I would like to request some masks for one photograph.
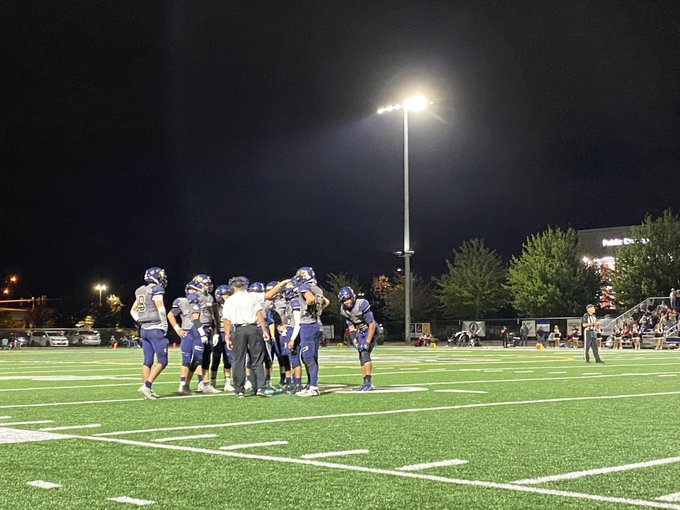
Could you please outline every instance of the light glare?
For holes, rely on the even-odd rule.
[[[408,98],[403,102],[404,106],[407,110],[412,111],[421,111],[425,109],[428,103],[427,99],[423,95],[419,95]]]

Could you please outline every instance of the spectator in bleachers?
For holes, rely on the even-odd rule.
[[[669,297],[670,303],[670,308],[672,309],[676,309],[676,290],[673,288],[672,287],[670,293]]]
[[[568,343],[569,344],[571,348],[578,348],[579,346],[579,328],[575,327],[573,327],[567,339]]]

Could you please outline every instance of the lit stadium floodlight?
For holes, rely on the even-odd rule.
[[[98,291],[99,295],[99,304],[101,307],[102,303],[102,292],[106,291],[108,287],[104,284],[97,284],[94,287],[94,291]]]
[[[403,110],[404,157],[404,239],[403,250],[394,253],[404,257],[405,315],[405,342],[408,343],[410,339],[410,331],[412,288],[410,262],[410,258],[414,253],[410,246],[409,186],[409,168],[408,145],[408,111],[416,112],[424,110],[430,102],[423,95],[416,95],[406,99],[400,104],[395,104],[382,107],[377,110],[378,114],[388,113],[397,110]]]

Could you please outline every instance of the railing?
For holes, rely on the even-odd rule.
[[[642,306],[645,310],[654,305],[654,307],[667,301],[669,297],[650,297],[636,305],[617,317],[610,319],[604,319],[601,322],[601,330],[603,335],[612,335],[615,324],[622,328],[625,321],[632,318],[633,315],[638,308]]]

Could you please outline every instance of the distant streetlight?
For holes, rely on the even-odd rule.
[[[405,99],[402,103],[379,108],[376,113],[381,114],[402,110],[403,114],[404,159],[404,245],[403,250],[395,253],[399,256],[404,256],[404,267],[405,279],[404,283],[405,295],[405,342],[409,344],[410,338],[411,304],[411,280],[410,257],[415,253],[410,248],[410,227],[409,204],[409,163],[408,140],[408,112],[411,111],[415,112],[424,110],[430,102],[422,94]]]
[[[94,286],[94,290],[99,292],[99,304],[101,307],[102,303],[102,292],[106,291],[108,287],[104,284],[97,284]]]
[[[10,294],[12,290],[12,286],[16,284],[18,282],[18,278],[16,274],[12,274],[7,276],[5,282],[4,281],[5,286],[1,293],[4,295],[10,295]]]

